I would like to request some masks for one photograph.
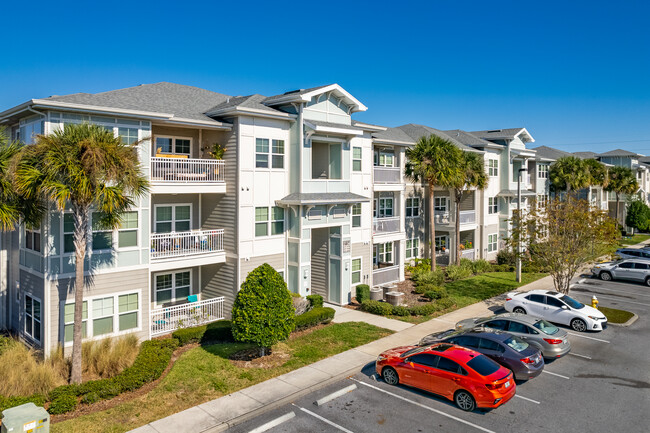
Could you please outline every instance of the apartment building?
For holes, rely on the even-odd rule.
[[[356,284],[378,285],[403,280],[405,267],[412,259],[429,255],[429,218],[436,219],[436,260],[447,264],[455,255],[455,206],[452,194],[440,188],[435,191],[434,216],[426,215],[428,195],[425,186],[404,178],[405,150],[423,136],[437,134],[452,141],[458,148],[483,155],[491,182],[485,191],[471,191],[460,204],[462,257],[493,259],[509,232],[508,220],[516,206],[518,169],[535,165],[535,152],[525,146],[534,140],[524,128],[483,131],[445,131],[413,124],[390,128],[352,120],[353,114],[368,108],[337,84],[297,90],[269,97],[261,95],[231,96],[173,83],[158,83],[94,94],[81,93],[31,100],[0,113],[0,126],[6,127],[13,138],[30,144],[37,134],[49,134],[69,123],[89,122],[104,126],[138,149],[143,169],[151,181],[151,192],[126,214],[122,226],[109,232],[93,224],[86,266],[89,287],[84,296],[84,334],[87,340],[134,333],[143,339],[170,332],[179,327],[229,316],[238,288],[251,270],[265,262],[282,274],[290,290],[305,295],[316,293],[335,305],[351,302]],[[39,227],[24,227],[3,236],[0,300],[0,326],[14,330],[28,343],[47,352],[58,345],[70,346],[72,337],[74,262],[71,214],[51,208]],[[523,197],[546,194],[546,182],[536,182],[524,175]],[[215,144],[227,150],[220,161],[209,156]]]

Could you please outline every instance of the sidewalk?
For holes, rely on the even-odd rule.
[[[396,346],[414,344],[430,333],[443,331],[454,327],[455,323],[466,318],[491,315],[502,307],[505,298],[505,294],[463,308],[416,325],[341,307],[333,307],[336,311],[335,322],[361,321],[397,331],[391,335],[333,356],[277,377],[153,422],[131,431],[135,433],[173,433],[181,431],[204,432],[221,432],[233,426],[297,399],[302,396],[360,372],[367,364],[374,362],[379,353]],[[537,289],[552,289],[552,278],[548,276],[516,289],[522,292]]]

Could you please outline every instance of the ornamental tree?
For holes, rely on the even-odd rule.
[[[637,200],[635,201],[631,202],[627,210],[626,220],[625,221],[627,225],[636,229],[640,231],[647,231],[650,227],[650,207],[641,201]]]
[[[287,339],[295,327],[295,318],[294,309],[290,293],[282,276],[268,264],[264,263],[249,273],[236,297],[232,310],[232,330],[233,336],[237,341],[253,343],[259,346],[262,356],[266,354],[266,349],[278,342]]]

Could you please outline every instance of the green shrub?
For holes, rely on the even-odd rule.
[[[480,259],[473,262],[472,263],[472,269],[473,273],[478,274],[489,272],[491,271],[492,267],[492,266],[487,260],[483,259]]]
[[[444,282],[445,276],[443,271],[441,270],[432,271],[428,270],[428,271],[419,275],[416,282],[416,286],[425,285],[429,284],[432,285],[441,286]]]
[[[448,297],[446,298],[442,298],[436,301],[435,303],[438,309],[437,311],[440,311],[451,307],[455,305],[455,301],[452,298]]]
[[[296,323],[296,330],[300,330],[309,328],[321,324],[325,324],[330,323],[333,318],[335,314],[335,310],[331,308],[327,307],[316,307],[311,310],[298,316],[297,315],[295,319]]]
[[[316,294],[306,296],[306,298],[309,301],[312,308],[316,308],[323,307],[323,297],[320,295]]]
[[[460,266],[464,268],[469,269],[472,273],[473,271],[473,261],[469,259],[465,258],[461,258],[459,267]]]
[[[76,396],[79,394],[79,385],[75,384],[71,384],[67,385],[59,386],[48,393],[48,397],[51,402],[65,395],[69,395]]]
[[[392,305],[388,303],[379,301],[369,300],[365,300],[361,305],[361,310],[374,314],[385,316],[392,314]]]
[[[431,303],[432,304],[428,304],[418,305],[411,308],[411,314],[414,316],[425,316],[430,315],[438,311],[437,307],[435,304]]]
[[[467,266],[455,265],[451,264],[446,267],[446,276],[449,281],[454,281],[466,278],[472,276],[472,272],[471,267],[468,268]]]
[[[497,264],[502,265],[509,265],[513,266],[515,265],[516,257],[515,253],[506,249],[503,249],[498,251],[497,256]]]
[[[76,407],[78,402],[76,395],[63,394],[51,402],[48,409],[47,409],[49,413],[54,415],[61,414],[73,411]]]
[[[82,397],[81,402],[85,404],[92,404],[97,402],[101,400],[98,393],[94,392],[92,392],[87,394]]]
[[[365,301],[370,299],[370,288],[368,285],[364,284],[360,284],[356,286],[356,299],[357,303],[361,304]]]
[[[22,405],[28,403],[32,403],[43,408],[47,400],[45,395],[37,394],[33,394],[35,395],[25,397],[21,396],[6,397],[0,396],[0,413],[5,410],[14,407]]]
[[[449,295],[444,287],[435,287],[435,286],[425,292],[423,295],[431,300],[435,300],[447,297]]]
[[[411,312],[409,308],[404,306],[392,306],[392,309],[391,314],[397,316],[410,316]]]
[[[293,304],[285,282],[281,275],[268,264],[264,263],[249,273],[242,285],[232,308],[232,334],[237,341],[254,343],[262,348],[267,348],[280,341],[287,339],[295,327],[295,317]]]
[[[299,298],[302,296],[298,293],[296,293],[289,291],[290,296],[293,298]]]
[[[196,343],[200,342],[206,330],[206,325],[194,327],[178,329],[172,333],[172,338],[176,339],[181,347],[191,343]]]
[[[206,330],[201,340],[201,343],[214,342],[230,342],[234,341],[232,330],[232,325],[231,321],[227,320],[221,320],[219,321],[213,322],[206,325]]]

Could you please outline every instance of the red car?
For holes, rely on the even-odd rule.
[[[380,354],[376,362],[376,370],[386,383],[393,385],[400,383],[440,395],[454,401],[459,408],[465,411],[472,411],[476,408],[495,408],[505,403],[515,395],[516,387],[512,372],[484,355],[472,350],[448,343],[439,343],[427,346],[407,346],[391,349]]]

